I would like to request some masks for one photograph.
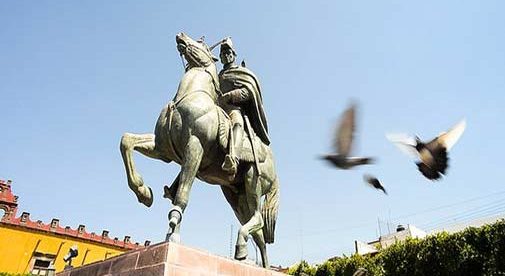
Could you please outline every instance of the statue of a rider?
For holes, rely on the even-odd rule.
[[[229,143],[229,150],[221,167],[232,176],[236,174],[243,140],[245,119],[248,119],[256,135],[261,139],[264,144],[269,145],[270,143],[268,132],[267,122],[263,107],[262,98],[259,81],[252,71],[246,68],[244,64],[240,66],[235,64],[236,57],[231,38],[227,38],[222,41],[220,48],[220,59],[223,65],[223,69],[219,72],[219,79],[222,95],[220,98],[220,105],[228,114],[231,120],[232,130],[231,139]]]

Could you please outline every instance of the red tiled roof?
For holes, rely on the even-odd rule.
[[[129,236],[125,236],[121,241],[116,238],[113,239],[109,237],[107,230],[104,230],[101,235],[98,235],[93,232],[89,233],[85,230],[85,225],[79,225],[77,229],[73,229],[68,226],[62,228],[59,224],[59,220],[53,218],[50,223],[46,224],[39,220],[37,221],[31,221],[29,213],[23,212],[20,216],[16,218],[17,208],[17,201],[18,197],[11,193],[11,181],[0,180],[0,209],[5,209],[5,215],[1,218],[0,223],[1,224],[16,226],[50,233],[54,233],[62,235],[81,239],[117,247],[129,249],[135,249],[141,247],[143,247],[137,243],[132,243]],[[150,242],[146,241],[144,245],[148,246]]]

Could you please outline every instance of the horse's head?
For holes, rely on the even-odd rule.
[[[218,60],[211,52],[207,45],[202,41],[196,41],[191,38],[183,33],[178,33],[176,37],[177,48],[181,55],[183,55],[188,63],[188,68],[199,67],[207,67],[214,63]]]

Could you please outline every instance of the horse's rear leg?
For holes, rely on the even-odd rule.
[[[247,250],[247,242],[249,234],[257,231],[262,229],[263,225],[263,220],[262,215],[260,211],[261,187],[259,184],[257,172],[255,167],[251,165],[245,176],[245,183],[244,181],[247,206],[251,215],[249,220],[239,229],[237,239],[235,255],[235,259],[241,260],[246,258],[248,253]]]
[[[254,240],[254,241],[260,250],[261,257],[262,259],[262,263],[263,267],[268,268],[269,268],[269,264],[267,256],[265,239],[264,238],[262,229],[261,229],[257,231],[256,231],[251,234]]]
[[[139,202],[149,207],[152,205],[153,200],[152,191],[150,187],[144,184],[142,177],[136,170],[132,152],[135,150],[146,156],[156,159],[161,159],[158,153],[155,149],[154,134],[136,134],[126,133],[121,137],[120,149],[125,167],[129,187],[135,194]]]
[[[167,237],[168,241],[179,242],[179,225],[182,219],[182,215],[188,203],[190,190],[199,168],[204,151],[199,139],[195,136],[191,136],[184,150],[183,163],[182,161],[178,188],[173,201],[174,207],[169,212],[169,231]]]
[[[229,187],[221,186],[224,195],[227,200],[233,209],[236,216],[241,224],[246,224],[254,214],[254,210],[250,210],[246,198],[246,192],[239,190],[239,193],[232,191]],[[266,243],[264,238],[263,229],[261,229],[251,233],[252,236],[261,253],[263,267],[269,268],[269,265],[266,249]]]

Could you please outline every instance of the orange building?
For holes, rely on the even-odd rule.
[[[0,272],[21,273],[30,273],[36,275],[52,275],[64,269],[65,265],[63,258],[72,246],[77,246],[79,254],[72,261],[72,266],[76,267],[86,264],[107,259],[127,251],[141,247],[138,243],[132,243],[129,236],[125,236],[124,239],[110,238],[106,229],[99,236],[93,232],[89,233],[85,230],[85,225],[79,225],[76,230],[69,227],[61,227],[58,219],[52,219],[50,223],[46,224],[41,221],[31,221],[29,213],[23,212],[20,216],[16,217],[18,209],[17,198],[11,191],[11,181],[0,180]],[[149,245],[150,241],[145,241],[144,246]]]

